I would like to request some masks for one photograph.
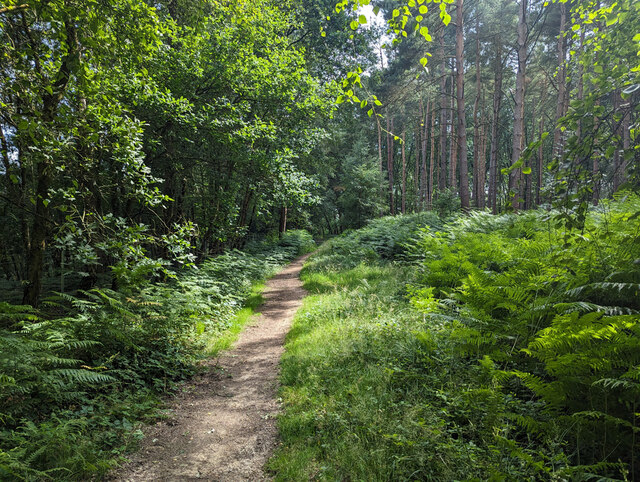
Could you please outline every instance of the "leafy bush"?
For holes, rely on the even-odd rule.
[[[341,236],[331,240],[327,243],[328,249],[323,251],[322,262],[327,266],[355,267],[362,262],[373,263],[386,260],[393,260],[400,261],[406,259],[411,245],[417,238],[421,230],[427,230],[436,229],[441,226],[440,220],[433,212],[423,212],[421,213],[399,216],[390,216],[371,220],[367,226],[356,231],[347,231]]]
[[[509,414],[522,428],[499,441],[514,450],[524,462],[538,467],[540,477],[544,474],[545,456],[553,443],[561,446],[568,459],[563,462],[565,474],[596,472],[621,476],[629,469],[638,477],[637,405],[640,400],[638,369],[640,362],[640,234],[636,217],[640,204],[637,196],[622,203],[612,203],[591,215],[583,233],[569,233],[553,226],[554,213],[539,212],[495,217],[480,214],[458,220],[447,227],[445,234],[424,233],[418,244],[423,253],[420,282],[413,288],[412,302],[434,320],[450,319],[444,325],[459,346],[463,357],[490,365],[492,375],[523,408],[532,395],[541,402],[534,409]],[[538,452],[525,453],[521,445],[525,438],[530,444],[532,435],[536,437]]]

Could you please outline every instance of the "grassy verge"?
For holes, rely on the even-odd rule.
[[[279,480],[452,480],[466,475],[457,469],[458,457],[473,459],[475,455],[466,442],[449,437],[443,429],[444,419],[438,408],[427,402],[438,389],[428,383],[441,387],[447,381],[436,376],[414,383],[407,383],[408,379],[417,380],[421,342],[413,335],[413,330],[424,329],[424,320],[407,303],[404,287],[410,273],[406,267],[390,264],[379,266],[360,265],[346,269],[325,269],[318,267],[323,261],[312,261],[304,272],[305,286],[311,293],[298,313],[288,338],[287,349],[282,362],[282,396],[287,410],[279,422],[283,444],[269,464]]]
[[[328,241],[309,261],[302,274],[309,296],[295,318],[283,358],[281,381],[285,411],[279,423],[283,443],[269,464],[277,480],[395,480],[640,480],[638,411],[640,404],[640,246],[640,199],[631,196],[626,202],[612,203],[591,214],[582,233],[560,228],[546,212],[493,216],[483,212],[459,218],[444,227],[411,231],[410,226],[418,217],[377,220],[366,228]]]
[[[255,311],[263,302],[263,298],[262,293],[265,287],[265,282],[258,282],[252,286],[250,294],[243,304],[243,308],[234,315],[230,322],[226,331],[218,336],[212,336],[207,342],[203,353],[207,356],[212,357],[217,355],[222,351],[229,349],[238,338],[243,329],[255,313]]]

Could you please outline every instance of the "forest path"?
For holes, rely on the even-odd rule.
[[[267,282],[263,295],[265,301],[258,310],[260,314],[241,334],[234,348],[207,362],[210,369],[198,376],[171,402],[171,417],[146,430],[141,449],[113,480],[126,481],[177,481],[200,480],[214,481],[269,480],[263,468],[277,444],[276,416],[280,408],[277,398],[277,379],[279,372],[279,361],[284,349],[284,341],[293,317],[306,293],[299,278],[299,274],[307,255],[297,259]]]

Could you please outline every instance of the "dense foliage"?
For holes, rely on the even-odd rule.
[[[633,195],[625,201],[606,203],[590,215],[585,228],[567,245],[566,234],[546,212],[496,216],[484,213],[456,219],[444,225],[436,218],[418,220],[412,216],[382,219],[363,229],[331,240],[315,254],[302,275],[311,294],[295,321],[283,363],[283,395],[287,408],[280,426],[285,443],[271,464],[281,480],[295,480],[314,476],[322,479],[415,480],[580,480],[603,476],[632,481],[640,475],[637,408],[640,397],[638,370],[640,359],[640,226],[637,221],[640,200]],[[407,233],[402,227],[426,221],[427,227]]]
[[[211,355],[220,347],[218,341],[235,321],[234,316],[249,296],[253,285],[273,273],[293,257],[313,249],[314,243],[306,232],[291,231],[276,244],[254,244],[249,252],[233,251],[205,261],[199,268],[183,273],[171,282],[147,284],[129,292],[95,289],[74,296],[61,294],[46,301],[38,312],[27,306],[0,304],[0,480],[76,480],[103,473],[113,465],[113,459],[141,437],[138,422],[157,415],[158,394],[172,388],[176,382],[194,372],[196,362],[202,354]]]
[[[293,331],[283,373],[288,411],[281,423],[285,444],[271,464],[281,478],[369,479],[519,479],[640,478],[638,431],[640,255],[639,221],[640,2],[632,0],[373,0],[5,0],[0,11],[0,479],[79,479],[102,474],[139,435],[136,423],[157,414],[157,395],[192,373],[199,357],[227,346],[245,319],[236,315],[248,297],[257,300],[255,284],[295,255],[313,249],[312,236],[336,235],[311,262],[304,275],[311,296]]]

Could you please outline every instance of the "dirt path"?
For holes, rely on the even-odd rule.
[[[290,327],[291,321],[305,294],[298,276],[306,256],[296,260],[268,282],[264,294],[265,302],[259,310],[261,314],[241,335],[234,349],[209,362],[211,369],[196,378],[174,401],[170,419],[159,423],[147,430],[141,450],[112,480],[127,481],[174,481],[197,480],[218,481],[269,480],[262,469],[277,444],[276,416],[279,410],[277,399],[277,379],[285,336]]]

